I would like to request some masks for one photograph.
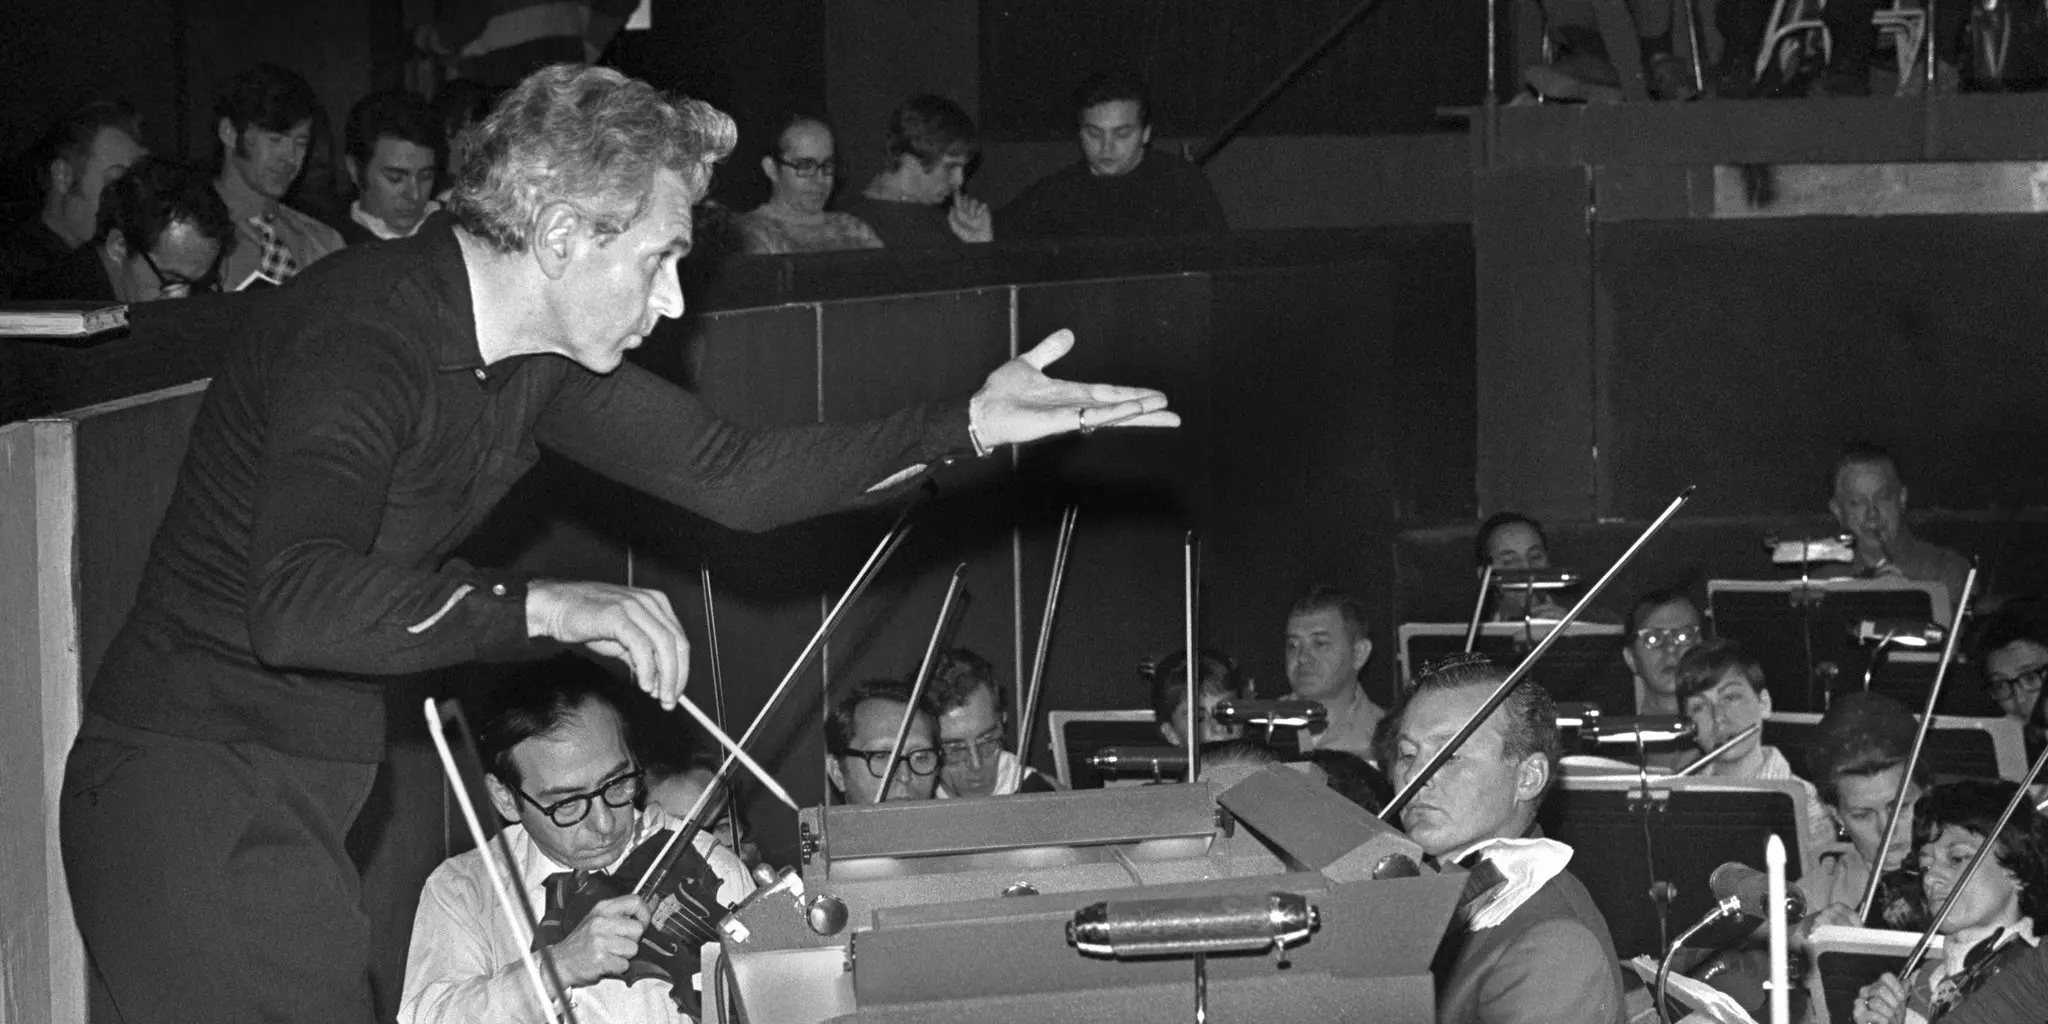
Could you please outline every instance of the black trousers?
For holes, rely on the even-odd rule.
[[[152,733],[89,715],[68,759],[61,801],[61,844],[74,910],[93,967],[95,999],[109,1002],[121,1024],[288,1021],[297,1024],[370,1024],[375,1020],[369,983],[369,923],[361,905],[357,873],[342,843],[373,782],[376,765],[318,761],[286,755],[256,742],[223,743]]]

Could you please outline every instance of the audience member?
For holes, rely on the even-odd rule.
[[[1917,804],[1912,837],[1930,906],[1947,902],[1968,862],[1986,841],[1995,847],[1960,892],[1939,928],[1945,939],[1940,957],[1931,957],[1905,982],[1889,972],[1861,990],[1853,1012],[1855,1024],[1918,1024],[1939,1019],[1969,1003],[1975,993],[2006,968],[2030,957],[2039,940],[2035,930],[2048,912],[2048,829],[2029,801],[2023,801],[2005,829],[1992,833],[2017,786],[2007,781],[1966,780],[1930,788]]]
[[[216,104],[216,133],[222,147],[221,169],[216,184],[236,225],[237,240],[223,260],[222,279],[228,290],[240,290],[253,284],[282,285],[311,263],[344,246],[337,231],[281,202],[301,172],[311,140],[317,100],[309,84],[294,71],[265,62],[233,77]]]
[[[23,282],[15,297],[28,300],[98,301],[132,303],[179,298],[217,288],[220,256],[234,234],[225,206],[205,175],[182,164],[161,157],[144,157],[105,190],[99,203],[100,226],[93,242],[61,257],[36,278]]]
[[[100,101],[84,105],[59,119],[29,154],[42,191],[42,203],[36,215],[22,223],[9,226],[0,237],[0,299],[16,296],[25,283],[45,276],[57,262],[92,240],[97,233],[99,204],[103,190],[146,153],[139,116],[133,107],[122,101]]]
[[[858,805],[882,802],[883,776],[894,741],[907,713],[911,714],[909,687],[897,680],[881,679],[856,683],[835,703],[825,720],[826,774],[841,803]],[[932,800],[942,757],[934,742],[935,731],[932,716],[920,709],[913,714],[902,755],[888,786],[887,800]]]
[[[1347,593],[1325,586],[1311,586],[1291,607],[1286,625],[1285,648],[1287,678],[1293,696],[1322,703],[1328,714],[1322,731],[1303,730],[1302,749],[1342,749],[1366,758],[1374,757],[1373,738],[1385,711],[1365,695],[1360,675],[1372,652],[1363,605]]]
[[[1439,1022],[1543,1021],[1620,1022],[1625,1018],[1617,957],[1605,919],[1582,884],[1566,868],[1574,853],[1569,846],[1542,837],[1535,815],[1555,777],[1559,754],[1554,703],[1540,684],[1524,680],[1400,812],[1405,832],[1441,863],[1465,865],[1474,875],[1434,958]],[[1422,676],[1401,712],[1391,782],[1403,788],[1480,708],[1505,676],[1501,670],[1481,660],[1458,663]]]
[[[1703,756],[1752,726],[1761,723],[1771,712],[1771,698],[1760,663],[1733,640],[1717,639],[1693,648],[1679,661],[1677,695],[1696,728],[1695,742]],[[1781,752],[1764,742],[1760,730],[1700,769],[1700,775],[1732,779],[1793,780],[1804,795],[1807,833],[1801,838],[1799,854],[1804,863],[1811,864],[1820,849],[1834,841],[1833,819],[1811,783],[1797,775]]]
[[[1005,738],[1010,718],[1004,691],[996,682],[992,665],[971,650],[956,647],[939,655],[926,686],[926,710],[935,718],[941,756],[941,796],[1001,796],[1024,792],[1047,792],[1059,788],[1049,778],[1022,763],[1018,755],[1005,748]]]
[[[437,171],[446,143],[438,117],[426,101],[408,90],[373,91],[350,110],[346,127],[346,166],[357,195],[345,220],[336,226],[347,244],[411,236],[440,205],[434,197]]]
[[[1201,707],[1198,718],[1203,744],[1234,740],[1244,735],[1242,726],[1218,722],[1213,715],[1214,707],[1222,701],[1251,699],[1253,695],[1252,681],[1243,675],[1235,661],[1220,651],[1204,649],[1197,652],[1200,664],[1199,697]],[[1188,682],[1185,651],[1175,650],[1154,661],[1141,664],[1139,673],[1146,680],[1159,730],[1168,743],[1184,748],[1187,716],[1186,691]]]
[[[1946,591],[1952,616],[1971,563],[1962,554],[1916,538],[1905,519],[1909,496],[1896,458],[1883,448],[1860,443],[1847,446],[1833,468],[1830,508],[1841,529],[1855,536],[1854,561],[1850,565],[1816,570],[1814,576],[1849,575],[1866,578],[1891,578],[1940,583]]]
[[[2044,741],[2040,703],[2044,676],[2048,674],[2048,605],[2038,599],[2010,601],[1984,624],[1976,642],[1977,660],[1983,671],[1987,693],[2009,717],[2022,723],[2030,760],[2037,755]]]
[[[1899,788],[1918,726],[1914,714],[1896,699],[1877,693],[1857,692],[1839,697],[1821,719],[1813,745],[1808,749],[1808,774],[1845,838],[1820,849],[1814,870],[1799,881],[1811,912],[1808,923],[1918,930],[1924,926],[1928,914],[1916,877],[1904,869],[1912,851],[1911,824],[1915,804],[1932,779],[1924,764],[1917,765],[1914,776],[1902,795]],[[1859,920],[1855,910],[1868,886],[1871,866],[1877,862],[1886,826],[1894,804],[1902,805],[1899,827],[1881,856],[1885,879],[1867,915]]]
[[[647,804],[675,819],[683,820],[708,786],[716,780],[722,760],[717,754],[705,751],[679,758],[644,749],[640,754],[641,763],[646,772]],[[729,786],[720,783],[702,817],[702,829],[718,844],[735,853],[750,870],[763,863],[762,853],[750,827],[729,798]]]
[[[529,902],[543,908],[551,876],[615,869],[642,841],[678,824],[658,809],[635,810],[644,793],[644,773],[630,753],[625,723],[604,671],[572,657],[547,661],[497,693],[477,733],[491,804],[508,824],[503,837]],[[427,880],[415,919],[398,1020],[403,1024],[542,1019],[520,957],[528,936],[507,927],[484,858],[491,851],[471,850],[445,861]],[[657,979],[629,985],[622,977],[650,918],[642,898],[630,894],[601,901],[547,952],[576,1005],[617,1024],[651,1024],[678,1020],[669,985]],[[721,881],[717,899],[730,906],[745,898],[754,888],[744,863],[701,832],[694,844]]]
[[[762,168],[772,187],[768,202],[735,219],[748,254],[772,254],[878,248],[883,244],[872,228],[852,214],[827,211],[838,172],[834,133],[823,119],[801,114],[788,118],[778,136],[775,154],[763,157]]]
[[[888,248],[909,249],[949,248],[963,244],[990,242],[994,236],[991,213],[986,205],[962,192],[967,168],[980,152],[975,124],[963,109],[945,98],[926,94],[910,97],[892,113],[886,130],[885,151],[890,165],[870,182],[861,194],[840,200],[839,210],[865,222]]]
[[[1631,609],[1623,658],[1632,675],[1635,702],[1634,713],[1643,716],[1682,716],[1686,713],[1677,695],[1677,667],[1683,655],[1703,640],[1703,620],[1689,596],[1678,590],[1659,590],[1642,596]],[[1649,745],[1644,750],[1649,765],[1671,769],[1679,768],[1693,758],[1692,744],[1683,742]]]
[[[1224,232],[1227,227],[1222,208],[1201,170],[1175,154],[1150,148],[1152,135],[1151,108],[1146,87],[1132,76],[1097,74],[1083,82],[1074,98],[1082,160],[1035,182],[998,213],[1005,238],[1098,236],[1109,237],[1189,235]]]

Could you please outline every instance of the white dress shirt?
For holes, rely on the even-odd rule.
[[[432,872],[425,885],[414,924],[398,1021],[402,1024],[544,1024],[550,1017],[539,1004],[521,957],[524,937],[511,936],[479,850],[472,850],[449,859]],[[573,988],[570,993],[582,1024],[671,1024],[690,1020],[676,1009],[666,982],[646,981],[631,985],[612,977],[593,985]],[[513,824],[504,832],[529,900],[538,913],[544,901],[547,877],[568,869],[552,860],[536,845],[522,825]],[[731,906],[753,892],[754,884],[744,864],[733,853],[701,832],[694,842],[721,881],[719,899]],[[643,836],[678,823],[656,810],[641,815],[640,826]]]

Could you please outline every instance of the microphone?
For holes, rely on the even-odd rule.
[[[1694,738],[1698,729],[1690,719],[1679,716],[1618,716],[1610,718],[1601,718],[1584,726],[1581,733],[1583,739],[1600,744],[1666,743]]]
[[[1769,916],[1768,879],[1766,873],[1739,862],[1727,862],[1714,869],[1709,878],[1709,888],[1724,906],[1733,901],[1736,913],[1763,920]],[[1807,908],[1804,895],[1796,888],[1787,888],[1784,908],[1788,920],[1796,921],[1805,918]]]
[[[1290,727],[1321,727],[1327,722],[1327,708],[1318,701],[1283,698],[1266,700],[1226,700],[1218,702],[1211,713],[1212,718],[1219,723],[1261,726],[1269,728]]]
[[[1946,630],[1939,625],[1925,620],[1906,618],[1877,618],[1860,620],[1852,629],[1852,633],[1859,642],[1890,642],[1904,647],[1923,648],[1938,646],[1946,640]]]

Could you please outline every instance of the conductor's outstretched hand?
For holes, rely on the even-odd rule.
[[[1075,339],[1070,329],[1053,333],[1029,351],[995,369],[971,401],[971,416],[983,443],[989,447],[1023,443],[1074,432],[1086,433],[1105,427],[1177,427],[1180,422],[1163,393],[1149,388],[1070,382],[1047,376],[1044,369],[1071,351]]]

